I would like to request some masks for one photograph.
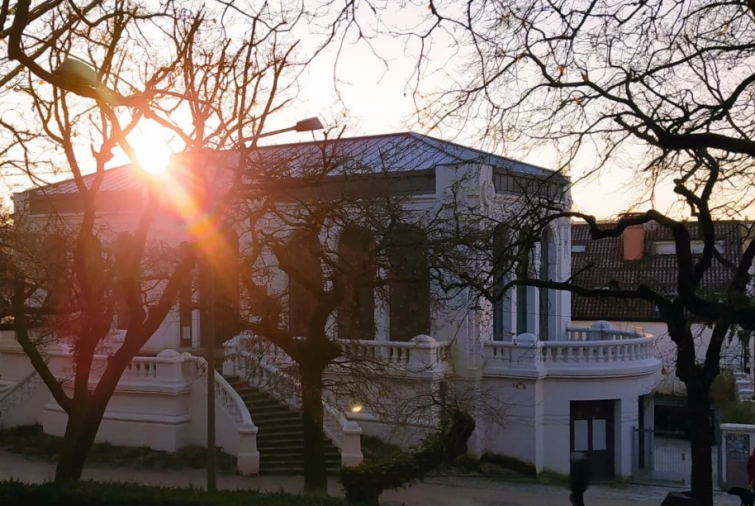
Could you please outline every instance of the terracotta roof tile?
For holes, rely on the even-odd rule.
[[[656,290],[674,293],[676,288],[677,260],[675,254],[655,254],[654,249],[657,242],[674,241],[669,229],[658,226],[644,226],[644,254],[641,260],[623,260],[623,237],[591,240],[587,224],[572,224],[572,247],[583,244],[585,252],[572,252],[572,275],[576,284],[591,288],[606,288],[613,285],[629,289],[645,284]],[[572,294],[572,320],[659,321],[660,316],[653,304],[642,301],[621,301],[606,299],[588,298]],[[722,241],[721,251],[724,257],[736,263],[740,257],[744,227],[737,221],[720,221],[715,223],[716,239]],[[721,289],[729,280],[730,272],[724,265],[714,260],[712,267],[704,274],[701,287],[711,291]],[[696,221],[687,224],[693,241],[701,239]]]

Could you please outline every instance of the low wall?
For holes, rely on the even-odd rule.
[[[633,428],[638,425],[638,399],[654,390],[654,375],[661,365],[650,351],[653,341],[650,337],[618,339],[600,342],[540,342],[533,335],[523,334],[508,342],[493,342],[485,345],[485,361],[481,392],[501,403],[498,419],[490,421],[482,430],[483,451],[515,458],[534,467],[537,472],[548,470],[569,475],[571,450],[570,411],[572,401],[612,401],[614,426],[613,437],[615,477],[627,477],[632,475],[632,450]]]
[[[164,350],[155,357],[137,357],[127,366],[107,407],[95,440],[120,446],[149,447],[153,449],[173,452],[192,444],[205,446],[207,438],[207,411],[206,362],[202,359],[170,350]],[[217,445],[229,454],[238,456],[237,467],[242,474],[255,474],[259,472],[259,456],[256,446],[257,430],[244,403],[221,376],[216,373],[216,423]],[[56,436],[64,436],[68,415],[52,398],[44,386],[39,390],[46,394],[46,402],[40,411],[44,432]],[[49,352],[52,371],[63,378],[70,378],[70,354],[65,351]],[[95,356],[89,388],[94,389],[107,361],[106,356]],[[70,396],[73,387],[70,380],[64,383],[64,388]]]

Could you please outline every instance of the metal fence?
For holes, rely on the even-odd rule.
[[[688,440],[681,439],[678,434],[659,431],[652,429],[643,429],[635,428],[633,440],[633,480],[638,482],[661,483],[668,486],[688,487],[690,482],[691,470],[691,459],[690,444]]]

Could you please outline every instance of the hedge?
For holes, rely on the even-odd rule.
[[[5,506],[161,506],[344,506],[344,501],[338,498],[298,496],[281,492],[267,493],[251,490],[221,491],[209,492],[196,488],[183,488],[153,487],[134,484],[104,483],[87,481],[75,483],[24,484],[17,481],[0,481],[0,505]]]
[[[144,447],[118,447],[105,442],[93,444],[87,455],[87,464],[100,464],[109,466],[154,469],[183,469],[188,468],[201,469],[206,467],[207,453],[206,448],[194,445],[182,448],[175,452],[167,452]],[[0,430],[0,448],[15,453],[38,459],[48,460],[57,460],[62,446],[62,438],[45,434],[41,425],[30,425],[9,428]],[[223,452],[223,448],[218,448],[216,459],[218,471],[222,473],[236,473],[236,457]]]

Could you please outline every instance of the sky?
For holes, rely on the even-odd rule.
[[[333,105],[340,100],[348,109],[350,120],[346,131],[351,135],[372,135],[403,131],[413,131],[478,147],[473,139],[457,140],[456,132],[439,129],[430,131],[418,121],[412,93],[414,83],[412,79],[416,56],[406,54],[404,45],[395,39],[373,44],[372,49],[365,44],[346,45],[341,51],[338,68],[339,81],[336,94],[333,76],[334,55],[330,52],[317,60],[302,77],[302,91],[296,104],[288,113],[279,117],[270,127],[275,128],[308,116],[327,116]],[[603,218],[611,218],[629,210],[646,194],[644,187],[636,181],[633,171],[617,166],[586,179],[582,179],[581,161],[584,167],[593,166],[588,151],[572,166],[570,174],[575,184],[572,190],[575,209]],[[556,158],[547,150],[532,151],[525,153],[508,152],[500,153],[522,161],[548,168],[556,167]],[[311,139],[311,134],[292,134],[278,138],[275,142],[292,142]],[[440,89],[445,84],[439,79],[431,76],[422,84],[426,90]],[[656,202],[657,207],[666,210],[672,205],[674,199],[660,198]],[[387,67],[381,59],[374,55],[374,49],[389,62]],[[659,195],[673,195],[669,190]]]
[[[346,111],[348,119],[345,125],[347,136],[382,134],[403,131],[415,131],[477,147],[484,147],[466,132],[461,133],[440,129],[430,131],[418,121],[412,96],[414,71],[417,60],[416,48],[397,38],[381,37],[359,41],[353,34],[340,46],[332,46],[317,57],[301,76],[296,99],[281,113],[271,118],[266,128],[270,130],[287,127],[304,118],[317,116],[330,125]],[[582,180],[582,168],[593,165],[588,151],[569,170],[575,184],[572,190],[575,209],[606,219],[628,210],[643,194],[643,187],[636,182],[632,171],[616,165],[587,180]],[[130,136],[143,164],[147,166],[165,164],[171,152],[181,150],[179,145],[168,146],[167,137],[159,127],[148,121]],[[454,47],[441,37],[436,43],[429,66],[451,71],[461,60]],[[545,148],[524,153],[512,152],[500,153],[522,161],[549,168],[556,166],[555,156]],[[428,72],[421,85],[424,91],[440,90],[447,84],[438,73]],[[312,140],[312,133],[292,133],[275,137],[275,142],[292,142]],[[25,187],[25,180],[10,179],[0,193],[4,197]],[[410,12],[402,8],[403,19],[408,24],[412,14],[423,18],[423,11]],[[128,159],[122,154],[111,162],[111,166],[127,163]],[[657,207],[665,210],[671,201],[659,200]],[[64,176],[48,177],[51,181]],[[307,40],[304,33],[301,40]]]

